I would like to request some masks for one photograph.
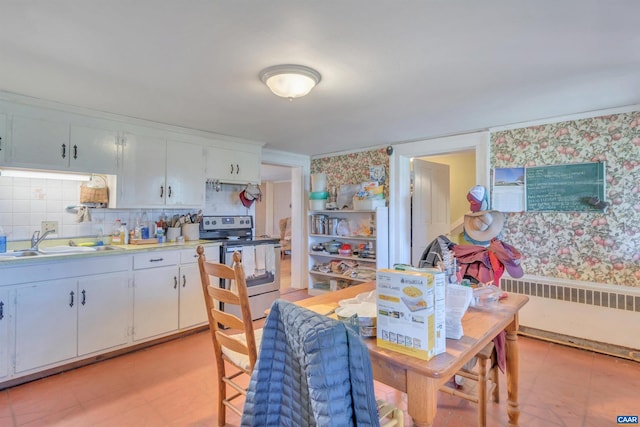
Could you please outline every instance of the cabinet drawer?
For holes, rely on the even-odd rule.
[[[177,251],[153,251],[151,252],[135,254],[134,255],[133,269],[136,270],[166,266],[177,265],[181,254]]]
[[[192,249],[187,249],[180,251],[180,263],[183,264],[197,263],[198,259],[198,255],[196,251],[196,246]],[[204,246],[205,254],[205,260],[213,262],[219,262],[220,258],[220,245],[210,245]]]

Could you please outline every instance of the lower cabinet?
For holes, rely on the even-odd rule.
[[[130,306],[127,273],[122,272],[40,282],[17,289],[15,314],[16,318],[15,371],[18,373],[117,346],[127,344],[127,328]]]
[[[152,337],[207,323],[207,318],[197,261],[196,248],[173,251],[134,254],[134,316],[133,337],[134,341],[144,340]],[[206,260],[219,262],[219,246],[213,246],[205,249]]]
[[[9,373],[9,366],[8,362],[9,358],[9,345],[7,345],[9,341],[9,306],[8,302],[9,292],[0,288],[0,343],[6,343],[0,347],[0,379],[7,376]]]

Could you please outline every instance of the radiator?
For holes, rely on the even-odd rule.
[[[640,289],[559,279],[525,276],[519,279],[515,279],[504,276],[501,281],[501,288],[508,292],[524,294],[530,297],[529,301],[520,312],[519,319],[522,333],[561,342],[636,360],[640,360]]]

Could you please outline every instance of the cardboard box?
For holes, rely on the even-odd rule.
[[[444,292],[445,282],[443,273],[436,271],[406,271],[382,269],[377,272],[376,290],[378,314],[377,339],[377,345],[382,347],[425,360],[429,360],[436,355],[446,351],[445,307]]]
[[[386,200],[383,198],[376,198],[374,199],[367,199],[363,200],[353,199],[353,210],[374,210],[378,207],[386,207]]]

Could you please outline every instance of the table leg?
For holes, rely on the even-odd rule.
[[[511,323],[506,329],[506,373],[508,397],[507,408],[509,419],[509,427],[518,427],[520,411],[518,401],[518,382],[519,356],[517,332],[519,323],[517,313]]]
[[[408,414],[412,417],[415,427],[432,427],[437,409],[437,393],[438,387],[435,380],[426,376],[422,376],[412,372],[407,374],[407,384]]]

